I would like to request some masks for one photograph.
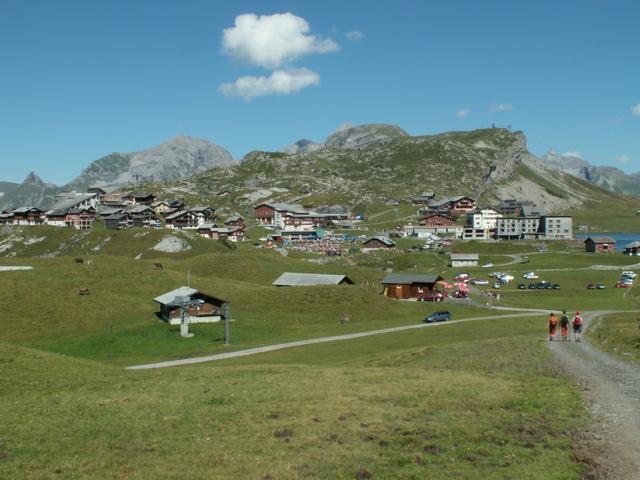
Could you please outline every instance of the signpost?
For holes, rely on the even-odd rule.
[[[228,303],[224,303],[222,306],[222,311],[224,318],[224,345],[230,345],[230,330],[229,326],[230,314],[230,307]]]

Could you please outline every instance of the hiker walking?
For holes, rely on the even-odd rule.
[[[562,341],[568,341],[569,339],[569,323],[570,325],[569,319],[565,310],[564,309],[560,320],[561,330]]]
[[[583,327],[583,320],[580,311],[576,311],[576,313],[573,320],[573,326],[574,338],[575,342],[581,342],[581,335]]]
[[[549,316],[548,322],[549,328],[549,341],[553,341],[556,340],[557,336],[557,332],[558,320],[557,316],[553,313],[552,312]]]

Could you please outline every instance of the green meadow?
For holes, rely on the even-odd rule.
[[[235,478],[242,479],[349,478],[404,479],[443,478],[581,478],[584,466],[574,458],[571,446],[585,416],[574,414],[585,408],[573,383],[555,369],[545,342],[546,314],[507,318],[508,311],[487,310],[481,286],[473,292],[471,303],[437,304],[397,301],[384,297],[379,281],[389,272],[441,274],[448,280],[463,270],[480,279],[499,269],[517,278],[501,290],[500,306],[590,310],[639,308],[635,290],[614,289],[616,270],[592,270],[592,265],[629,266],[633,258],[584,254],[575,245],[553,244],[542,254],[537,243],[454,244],[456,251],[479,251],[481,264],[491,260],[495,268],[450,269],[447,254],[405,251],[410,242],[396,251],[333,257],[294,253],[287,256],[246,242],[236,247],[175,233],[192,247],[180,253],[162,253],[151,249],[168,231],[84,232],[41,227],[0,233],[0,244],[14,238],[13,256],[1,256],[0,265],[32,265],[33,271],[0,272],[0,478]],[[229,360],[150,371],[126,371],[124,366],[242,349],[282,342],[421,323],[425,315],[441,307],[451,311],[455,320],[496,315],[495,319],[436,325],[408,331],[309,346]],[[180,338],[178,329],[159,320],[153,298],[188,282],[194,287],[229,301],[232,310],[231,345],[224,347],[222,324],[192,325],[193,339]],[[357,285],[277,289],[270,283],[284,271],[348,274]],[[562,284],[559,290],[517,290],[523,273],[533,270],[543,279]],[[597,331],[611,348],[623,349],[612,340],[616,328],[628,328],[628,317],[612,315]],[[605,290],[586,290],[586,283],[605,283]],[[352,317],[345,325],[338,322],[344,310]],[[90,295],[78,296],[79,287],[90,287]]]

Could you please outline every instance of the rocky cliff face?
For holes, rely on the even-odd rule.
[[[230,153],[223,148],[210,142],[185,136],[178,136],[158,146],[138,152],[126,154],[115,153],[102,158],[94,162],[66,187],[70,189],[82,190],[90,186],[98,186],[102,187],[119,186],[145,181],[168,181],[186,177],[205,171],[216,166],[227,166],[233,164],[233,159]]]

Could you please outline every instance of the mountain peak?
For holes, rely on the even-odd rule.
[[[359,148],[374,144],[381,144],[388,143],[398,137],[405,137],[409,136],[407,132],[395,125],[383,124],[367,124],[356,126],[351,126],[346,124],[328,136],[324,143],[325,147],[329,148],[352,149]]]
[[[23,181],[22,184],[25,185],[43,185],[46,183],[33,171],[31,171]]]

